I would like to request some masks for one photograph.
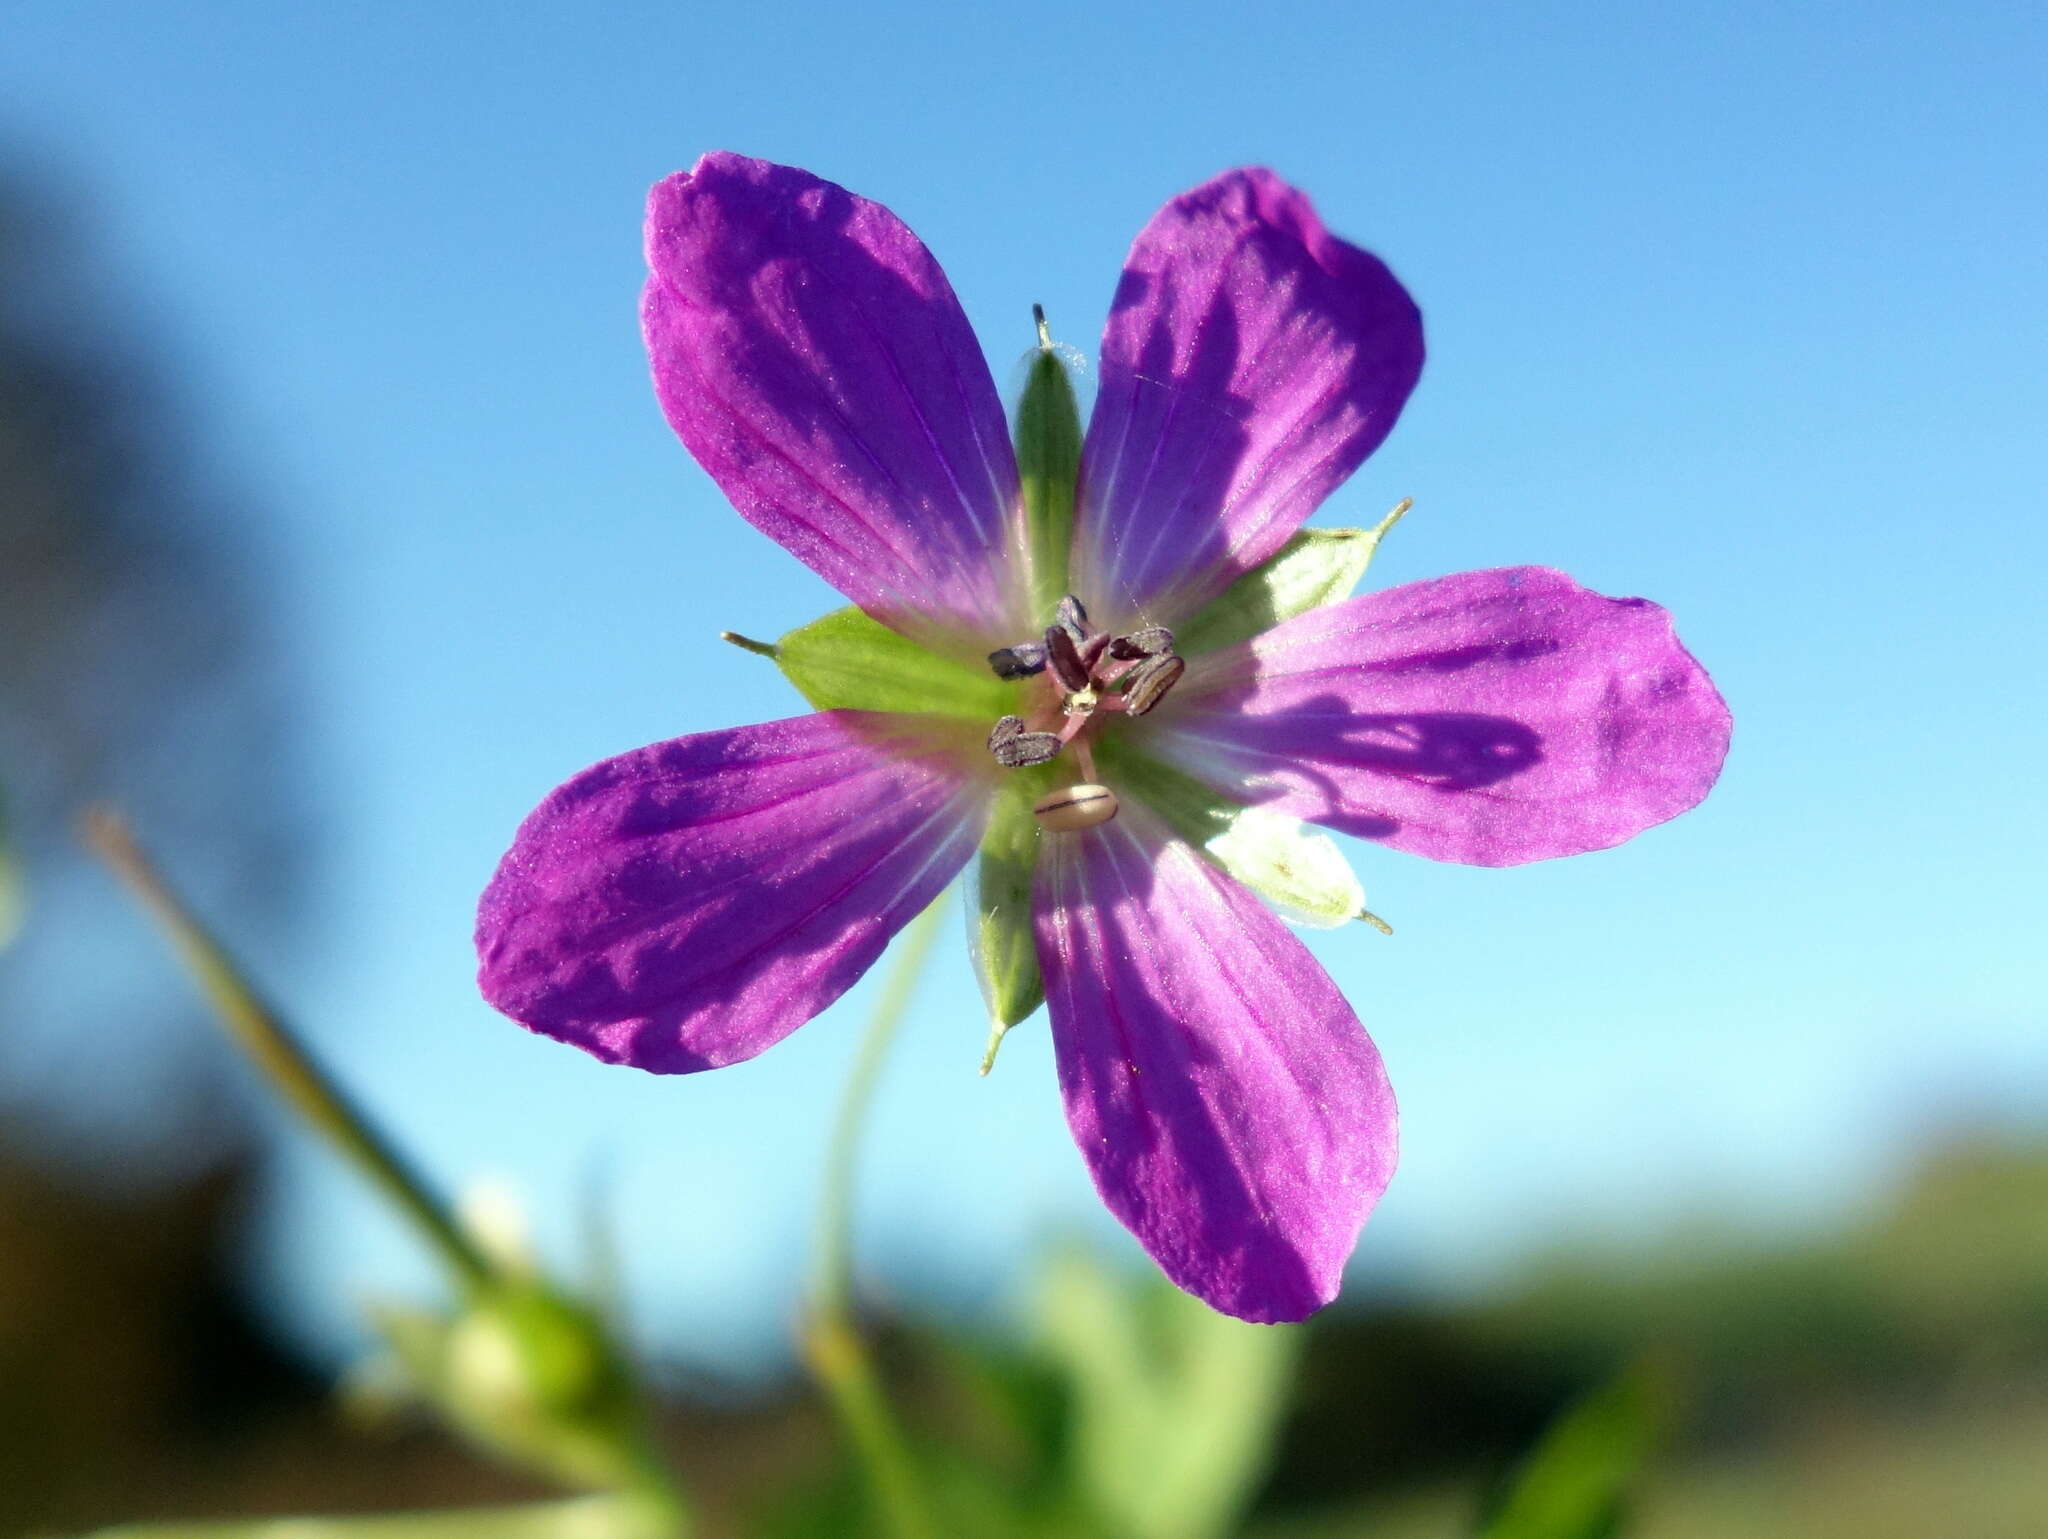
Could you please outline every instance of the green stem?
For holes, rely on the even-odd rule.
[[[851,1306],[852,1202],[861,1135],[883,1062],[904,1016],[936,934],[943,896],[910,923],[843,1093],[829,1147],[816,1238],[816,1266],[803,1343],[810,1366],[824,1388],[862,1464],[876,1502],[896,1539],[936,1539],[937,1533],[908,1442],[887,1401],[878,1372],[853,1319]]]
[[[102,808],[86,815],[84,838],[151,914],[196,979],[223,1027],[300,1116],[317,1129],[408,1217],[466,1291],[474,1293],[491,1279],[492,1266],[419,1176],[315,1060],[278,1015],[265,1004],[227,953],[160,874],[118,815]]]

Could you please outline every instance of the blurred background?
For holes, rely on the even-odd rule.
[[[1371,582],[1532,561],[1666,604],[1736,711],[1735,753],[1706,805],[1614,852],[1501,872],[1353,849],[1372,903],[1396,928],[1312,940],[1382,1046],[1403,1102],[1404,1160],[1335,1308],[1299,1334],[1273,1454],[1245,1486],[1261,1533],[1447,1533],[1557,1408],[1649,1349],[1679,1361],[1685,1411],[1640,1515],[1650,1534],[2037,1535],[2048,1515],[2048,983],[2040,940],[2044,399],[2048,22],[2028,5],[1087,7],[60,4],[0,6],[0,819],[0,1478],[0,1530],[52,1533],[123,1520],[450,1505],[531,1492],[422,1426],[366,1428],[335,1412],[333,1384],[369,1351],[365,1300],[437,1296],[431,1262],[342,1165],[284,1121],[71,828],[82,805],[113,798],[334,1069],[447,1189],[515,1195],[540,1253],[573,1277],[615,1236],[625,1310],[713,1525],[742,1523],[751,1490],[830,1465],[831,1444],[791,1338],[829,1118],[876,981],[759,1061],[687,1080],[610,1069],[508,1025],[474,995],[474,899],[525,812],[582,765],[652,740],[802,709],[773,667],[720,645],[720,628],[774,636],[840,601],[732,513],[660,421],[636,333],[644,189],[715,146],[799,164],[892,206],[940,257],[1004,381],[1043,302],[1058,336],[1091,353],[1128,240],[1166,197],[1233,164],[1268,163],[1309,192],[1334,230],[1383,254],[1424,307],[1432,358],[1400,428],[1318,519],[1357,525],[1414,496]],[[961,1358],[1043,1365],[1050,1256],[1137,1279],[1144,1259],[1099,1208],[1061,1121],[1042,1019],[1016,1031],[984,1081],[980,998],[950,934],[889,1067],[860,1171],[859,1274],[913,1412],[944,1419]]]

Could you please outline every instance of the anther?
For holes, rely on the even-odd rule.
[[[1063,625],[1055,624],[1045,632],[1045,645],[1049,668],[1063,691],[1073,693],[1087,688],[1090,681],[1090,670],[1083,660],[1075,638]]]
[[[1084,607],[1075,595],[1067,594],[1059,602],[1055,609],[1054,624],[1067,631],[1078,645],[1087,639],[1089,628],[1088,616]]]
[[[988,748],[999,764],[1007,768],[1021,768],[1048,762],[1059,754],[1061,739],[1056,733],[1027,731],[1023,718],[1007,714],[996,722],[988,737]]]
[[[1015,679],[1037,674],[1046,667],[1046,648],[1042,642],[1024,642],[989,653],[987,659],[992,671],[1001,679]]]
[[[1186,670],[1186,661],[1175,654],[1168,653],[1148,658],[1137,665],[1130,674],[1124,690],[1125,709],[1131,716],[1142,716],[1157,706]]]
[[[1060,788],[1037,800],[1033,806],[1034,816],[1041,825],[1053,831],[1066,832],[1094,827],[1112,820],[1118,813],[1118,801],[1113,791],[1101,784],[1082,783]]]
[[[1151,626],[1113,639],[1109,644],[1109,656],[1119,660],[1129,660],[1162,654],[1171,651],[1174,639],[1171,630],[1162,626]]]

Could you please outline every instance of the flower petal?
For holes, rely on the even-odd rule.
[[[1127,260],[1103,339],[1097,400],[1082,455],[1073,586],[1111,627],[1182,621],[1239,575],[1275,554],[1300,524],[1384,439],[1419,375],[1424,353],[1419,311],[1379,259],[1328,234],[1306,198],[1266,170],[1232,171],[1168,203],[1139,236]]]
[[[1667,611],[1643,599],[1602,597],[1552,569],[1524,567],[1466,573],[1368,594],[1301,615],[1246,643],[1195,660],[1166,708],[1131,729],[1148,733],[1147,750],[1236,795],[1431,858],[1480,865],[1507,865],[1610,847],[1697,804],[1717,778],[1730,738],[1730,714],[1705,671],[1678,642]]]
[[[832,1003],[877,957],[895,932],[938,894],[977,846],[988,795],[971,734],[937,719],[832,712],[685,737],[603,761],[556,789],[524,823],[481,901],[477,934],[482,992],[493,1005],[522,1024],[609,1060],[667,1074],[721,1066],[756,1055]]]
[[[1395,1166],[1397,1135],[1395,1105],[1378,1053],[1341,994],[1297,939],[1245,889],[1216,870],[1137,806],[1128,806],[1114,823],[1044,841],[1036,899],[1038,942],[1069,1125],[1105,1202],[1177,1285],[1225,1313],[1260,1322],[1299,1321],[1335,1297],[1345,1261]]]
[[[658,396],[675,432],[742,513],[876,618],[909,635],[989,638],[982,650],[1033,629],[1012,588],[1019,484],[1003,408],[983,355],[943,272],[914,234],[891,211],[803,171],[720,152],[656,185],[649,198],[643,322]]]

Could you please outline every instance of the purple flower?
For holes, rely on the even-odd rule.
[[[1000,1026],[1047,1000],[1068,1121],[1103,1199],[1177,1284],[1231,1315],[1297,1321],[1326,1303],[1396,1160],[1396,1110],[1378,1052],[1334,984],[1246,881],[1286,906],[1303,882],[1339,891],[1334,918],[1363,914],[1347,867],[1299,818],[1437,859],[1497,866],[1609,847],[1694,805],[1715,781],[1728,739],[1727,709],[1656,605],[1601,597],[1542,567],[1473,572],[1346,599],[1376,535],[1296,531],[1389,432],[1423,362],[1419,312],[1382,263],[1327,233],[1304,197],[1264,170],[1233,171],[1169,203],[1137,238],[1112,304],[1077,481],[1016,452],[987,365],[943,273],[914,235],[884,208],[793,168],[717,153],[652,192],[644,318],[656,387],[672,426],[741,512],[859,606],[785,638],[779,660],[816,705],[878,704],[680,738],[602,762],[557,789],[525,823],[481,902],[482,991],[513,1019],[612,1062],[685,1073],[751,1058],[827,1007],[978,853],[980,962]]]

